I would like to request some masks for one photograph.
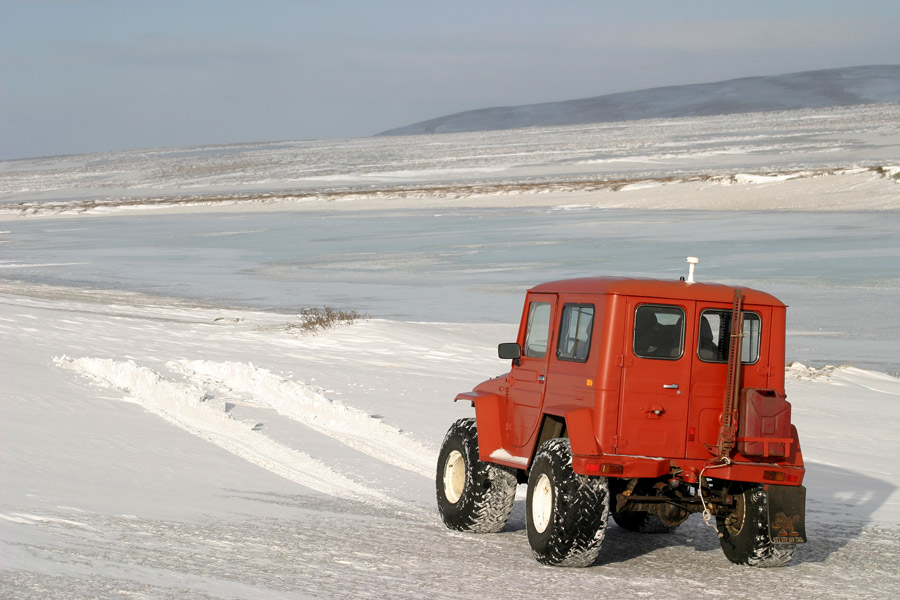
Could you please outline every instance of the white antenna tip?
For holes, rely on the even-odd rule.
[[[688,276],[686,280],[687,283],[694,283],[694,273],[695,267],[699,262],[699,257],[690,256],[685,260],[689,265],[689,271]]]

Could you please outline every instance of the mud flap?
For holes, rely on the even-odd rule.
[[[805,510],[806,490],[805,486],[794,486],[766,485],[770,537],[773,543],[780,544],[790,544],[803,543],[807,541],[805,530]]]

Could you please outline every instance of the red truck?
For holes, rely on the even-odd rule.
[[[639,532],[670,532],[696,511],[717,529],[723,553],[734,563],[763,567],[786,565],[797,543],[806,542],[804,468],[798,436],[784,391],[786,306],[775,297],[753,289],[694,282],[692,257],[690,276],[679,281],[602,277],[554,281],[528,290],[516,343],[499,344],[498,357],[512,361],[510,371],[455,397],[473,404],[476,417],[453,423],[442,444],[436,472],[437,503],[443,522],[451,529],[472,532],[500,532],[512,511],[517,484],[527,482],[526,509],[527,533],[534,557],[544,565],[588,566],[598,557],[610,514],[619,527]]]

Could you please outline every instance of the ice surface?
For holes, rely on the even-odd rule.
[[[21,219],[7,223],[0,277],[18,281],[118,289],[289,312],[308,306],[331,306],[355,309],[375,317],[399,320],[509,323],[517,320],[524,290],[543,281],[589,275],[643,276],[676,279],[686,273],[685,256],[700,256],[697,279],[740,284],[770,291],[789,305],[788,358],[813,365],[848,364],[900,373],[900,320],[878,317],[900,292],[900,218],[871,212],[787,212],[774,217],[765,211],[739,212],[647,211],[570,206],[560,207],[357,211],[140,216],[70,221]]]

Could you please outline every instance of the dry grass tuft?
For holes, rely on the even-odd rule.
[[[337,309],[325,306],[321,308],[317,307],[303,308],[297,316],[297,320],[261,328],[266,331],[283,331],[294,335],[315,334],[331,329],[346,325],[350,325],[362,320],[368,320],[369,316],[355,310]]]

